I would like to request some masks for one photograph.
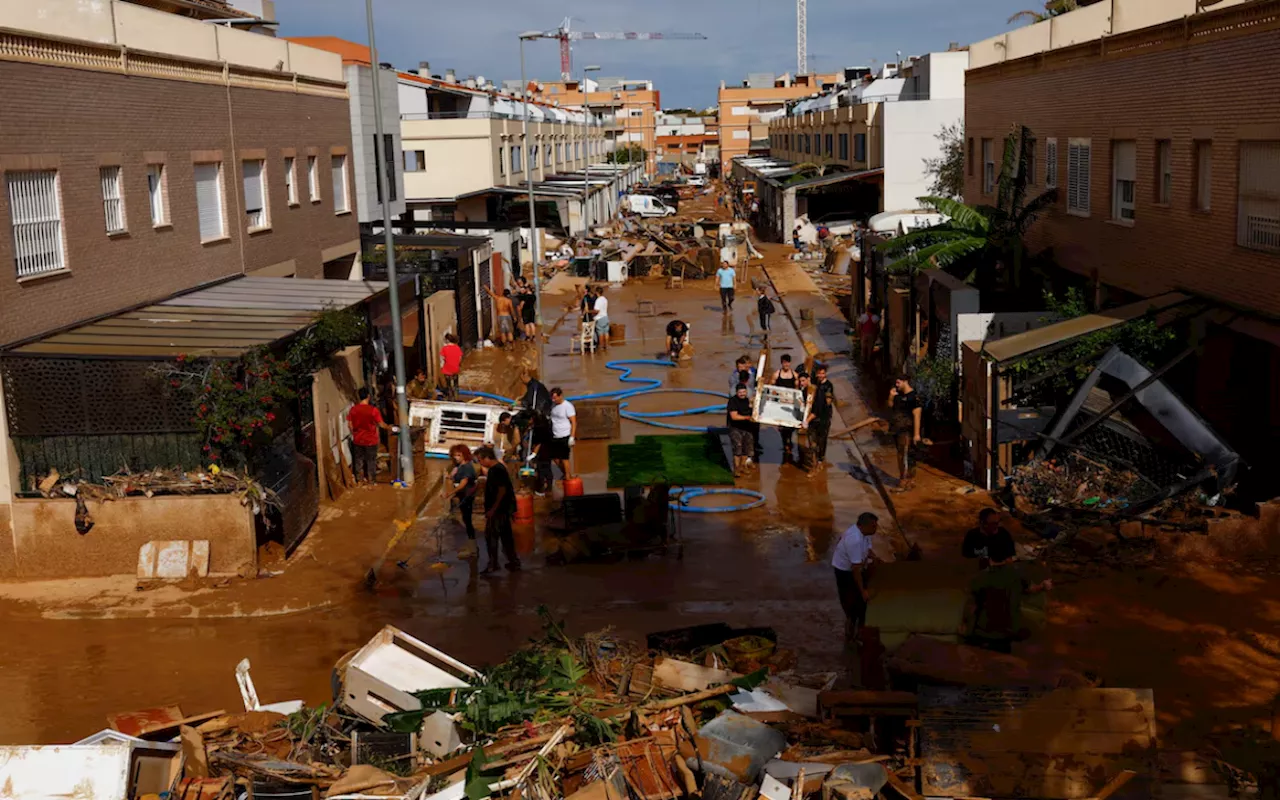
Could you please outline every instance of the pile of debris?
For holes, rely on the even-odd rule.
[[[748,257],[759,258],[760,254],[749,242],[746,223],[723,223],[707,220],[676,222],[620,217],[593,231],[593,235],[580,240],[579,247],[592,254],[590,258],[562,259],[551,262],[544,270],[546,277],[574,268],[574,264],[590,264],[591,274],[577,276],[613,280],[625,277],[675,277],[699,280],[712,276],[724,260],[744,265]]]
[[[573,638],[542,609],[544,635],[483,673],[390,625],[334,667],[335,705],[307,708],[299,701],[262,705],[244,660],[235,671],[246,710],[186,716],[177,706],[109,716],[110,727],[73,745],[0,748],[0,784],[20,796],[90,796],[104,800],[163,797],[186,800],[268,797],[481,800],[490,797],[585,800],[794,800],[819,795],[825,800],[869,800],[883,790],[897,800],[920,800],[923,794],[951,797],[1022,796],[1023,787],[1081,758],[1083,766],[1053,779],[1067,791],[1052,798],[1103,798],[1136,774],[1152,775],[1155,753],[1154,710],[1150,690],[1096,689],[1075,673],[1033,671],[1020,659],[921,636],[909,639],[883,667],[916,690],[834,690],[835,674],[797,675],[794,655],[779,646],[771,628],[739,629],[715,623],[649,635],[643,648],[604,631]],[[1104,742],[1051,750],[1056,721],[1080,717],[1083,730],[1117,731]],[[976,680],[994,687],[978,692],[952,688]],[[1013,741],[1024,750],[1014,762],[1003,756]],[[1027,732],[1045,730],[1043,745]]]

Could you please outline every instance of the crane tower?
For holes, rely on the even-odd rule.
[[[797,26],[797,75],[803,75],[808,73],[807,58],[807,0],[796,0]]]

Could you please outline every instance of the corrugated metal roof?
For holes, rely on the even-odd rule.
[[[804,189],[830,185],[849,180],[858,180],[883,174],[883,168],[872,169],[854,172],[842,172],[820,176],[789,184],[786,188]]]
[[[1151,311],[1164,312],[1191,301],[1190,296],[1177,292],[1170,292],[1116,308],[1066,320],[1040,328],[1013,335],[987,343],[984,348],[985,355],[996,362],[1001,363],[1080,336],[1109,328],[1140,317]]]
[[[386,290],[386,282],[252,277],[243,277],[72,328],[17,347],[9,352],[26,355],[171,358],[177,355],[216,357],[234,357],[258,346],[283,339],[307,327],[321,310],[352,307]]]

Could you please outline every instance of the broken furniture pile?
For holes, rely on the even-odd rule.
[[[334,667],[335,705],[304,708],[299,701],[262,705],[244,662],[235,671],[246,710],[186,716],[177,706],[111,716],[110,728],[73,745],[0,749],[0,783],[21,796],[88,796],[108,800],[157,796],[183,800],[270,797],[483,799],[489,797],[588,800],[802,800],[846,800],[1002,797],[1102,800],[1128,782],[1147,787],[1155,773],[1154,709],[1150,690],[1094,689],[1081,675],[1029,671],[1020,659],[915,636],[880,666],[912,690],[832,690],[835,674],[798,675],[795,654],[778,647],[773,630],[704,625],[650,635],[644,647],[617,639],[607,631],[572,638],[543,612],[544,636],[483,673],[390,626]]]
[[[714,274],[726,254],[721,250],[727,245],[734,250],[734,263],[745,264],[747,256],[760,257],[747,241],[744,223],[733,224],[702,220],[691,222],[679,222],[633,218],[620,218],[592,232],[596,235],[585,239],[589,245],[600,252],[600,260],[608,264],[608,281],[618,282],[626,278],[659,277],[696,280],[707,278]]]

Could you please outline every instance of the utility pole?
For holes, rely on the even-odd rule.
[[[381,200],[385,243],[389,301],[391,309],[392,345],[396,392],[395,402],[401,430],[397,435],[400,480],[407,485],[412,485],[415,479],[411,437],[409,433],[409,422],[402,326],[398,279],[395,260],[394,237],[391,221],[390,199],[394,174],[394,167],[386,180]],[[390,160],[394,154],[386,152],[381,97],[381,71],[377,54],[373,8],[373,0],[365,0],[372,77],[376,138],[374,150],[376,169],[382,169],[384,164],[395,164]],[[383,155],[380,163],[378,156],[380,150]]]
[[[539,263],[540,259],[540,242],[536,221],[533,161],[529,153],[529,145],[532,140],[529,131],[531,108],[528,83],[525,69],[524,46],[525,41],[544,37],[543,32],[529,31],[519,35],[521,81],[524,104],[523,135],[524,161],[528,190],[528,207],[530,238],[530,249],[534,279],[538,364],[538,380],[545,380],[544,341],[542,331],[543,321],[541,297],[541,287]],[[537,144],[533,152],[537,153]]]
[[[584,233],[584,238],[590,231],[588,205],[590,194],[589,172],[590,160],[588,155],[590,130],[589,97],[587,82],[588,73],[601,71],[601,66],[584,66],[582,87],[583,95],[583,170],[584,176],[582,210]]]

